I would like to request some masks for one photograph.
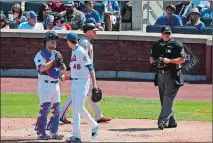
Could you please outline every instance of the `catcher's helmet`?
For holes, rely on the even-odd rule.
[[[46,42],[51,40],[55,40],[58,39],[58,34],[54,31],[49,31],[47,32],[46,32],[44,40]]]

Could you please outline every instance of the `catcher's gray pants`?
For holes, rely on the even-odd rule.
[[[100,108],[97,103],[92,102],[91,97],[92,93],[91,89],[92,91],[92,86],[91,84],[89,89],[88,96],[88,102],[94,112],[95,116],[95,119],[96,121],[102,118],[103,116],[102,112]],[[66,119],[66,115],[70,106],[72,102],[71,95],[70,95],[62,107],[60,113],[60,118],[64,119],[65,117]]]
[[[179,87],[174,84],[174,80],[171,73],[158,73],[158,87],[160,96],[161,106],[161,112],[158,119],[158,124],[161,123],[162,123],[166,126],[171,125],[176,125],[177,123],[174,112],[173,103],[174,105],[175,98],[179,89]]]

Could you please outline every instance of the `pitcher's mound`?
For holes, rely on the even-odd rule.
[[[212,122],[184,121],[178,121],[178,128],[173,128],[161,130],[157,128],[156,122],[155,120],[133,119],[114,119],[108,123],[101,123],[97,138],[95,139],[91,139],[91,128],[89,124],[82,120],[81,125],[81,130],[82,138],[81,136],[83,142],[212,142]],[[36,118],[1,118],[1,140],[7,140],[30,141],[35,141],[36,137],[36,133],[34,129]],[[63,141],[72,135],[72,124],[66,124],[60,123],[59,130],[60,134],[64,134],[65,138]],[[54,140],[50,140],[46,142],[58,142]]]

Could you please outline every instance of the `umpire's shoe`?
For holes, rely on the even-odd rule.
[[[177,126],[177,124],[173,124],[175,125],[167,125],[169,126],[165,128],[176,128]]]
[[[68,142],[81,142],[81,139],[77,138],[73,136],[69,138],[65,141]]]
[[[159,123],[158,126],[159,129],[163,130],[165,127],[163,123]]]
[[[71,124],[71,120],[70,122],[67,118],[62,119],[61,117],[60,120],[60,121],[64,123],[65,124]]]

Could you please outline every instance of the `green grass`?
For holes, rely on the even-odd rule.
[[[157,119],[160,112],[160,104],[159,100],[154,99],[130,98],[109,97],[105,97],[99,104],[105,116],[108,116],[113,118],[132,119]],[[11,118],[16,117],[37,117],[39,109],[39,100],[37,94],[28,94],[6,93],[1,93],[1,117],[7,117]],[[212,121],[212,102],[190,101],[185,101],[179,100],[175,102],[175,108],[176,116],[178,120],[185,120],[206,121]],[[61,103],[64,103],[68,96],[61,96]],[[71,112],[69,112],[67,117],[71,117]],[[86,107],[91,111],[91,108]]]

